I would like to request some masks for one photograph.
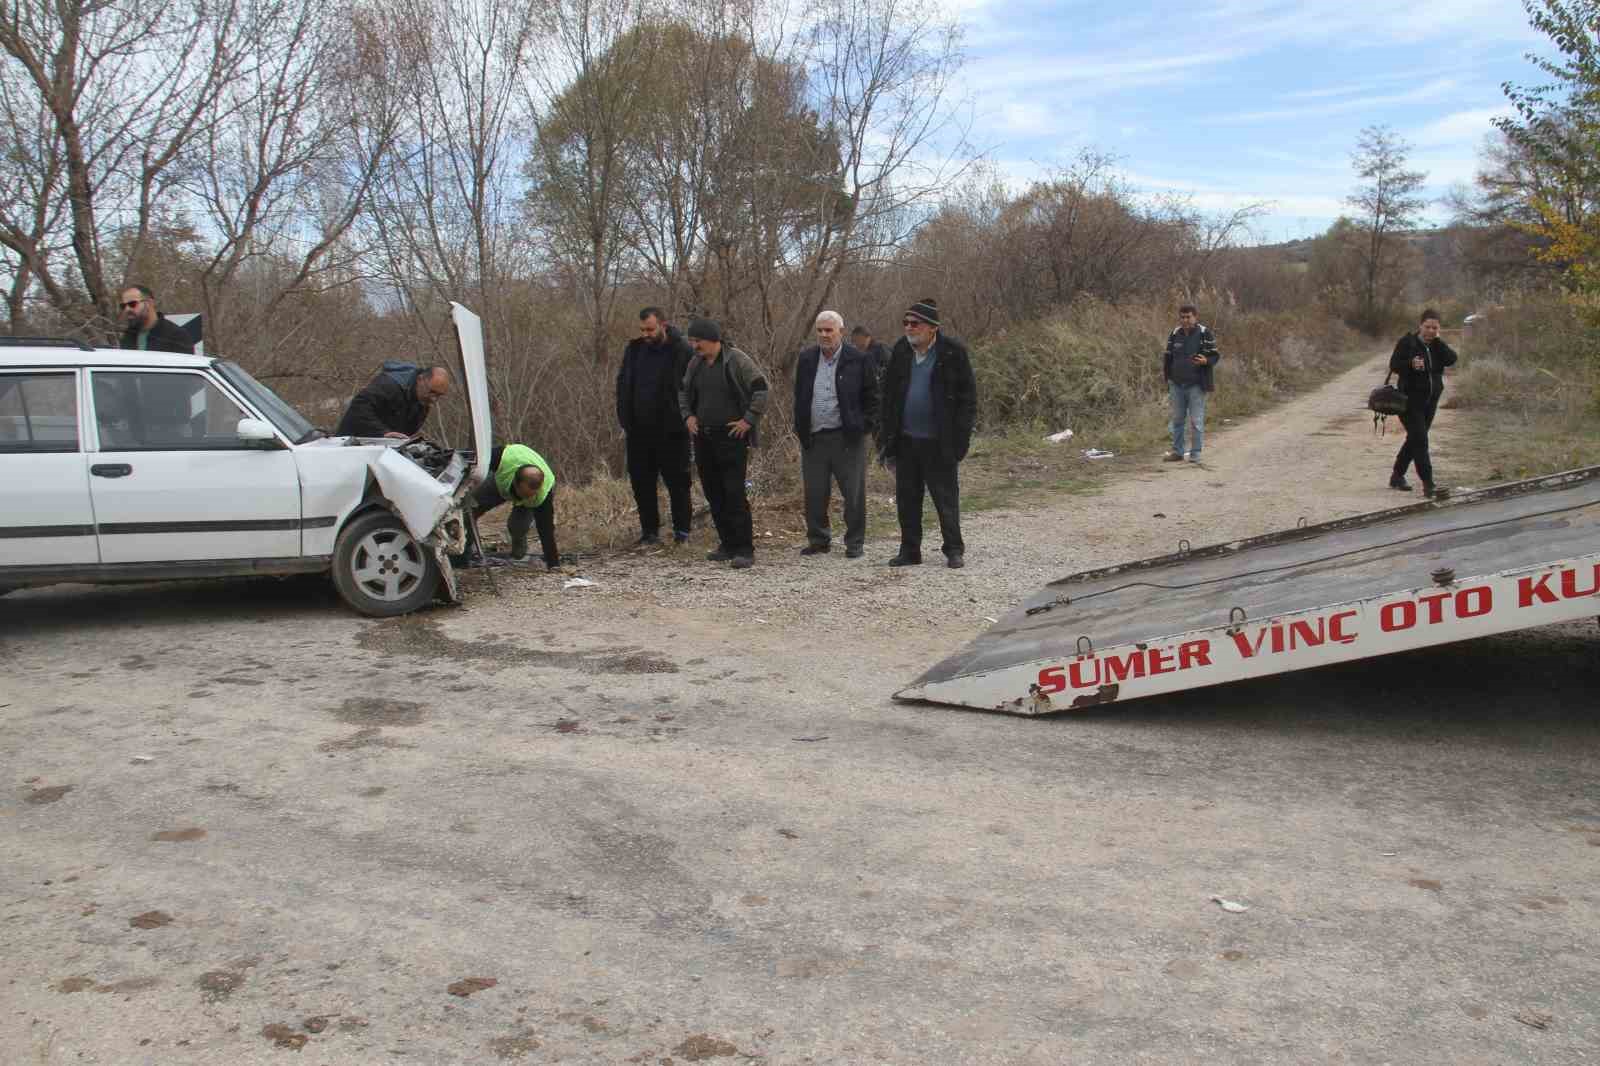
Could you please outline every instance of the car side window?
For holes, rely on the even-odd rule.
[[[75,452],[79,450],[77,384],[74,372],[41,372],[0,373],[0,452]]]
[[[197,373],[111,372],[96,371],[93,376],[95,415],[102,450],[195,450],[234,449],[246,447],[237,437],[237,423],[250,416],[205,376]]]

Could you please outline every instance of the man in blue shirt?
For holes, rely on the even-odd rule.
[[[914,303],[903,318],[904,336],[896,342],[883,381],[883,416],[879,439],[880,457],[895,469],[897,506],[901,537],[900,551],[888,564],[897,567],[921,564],[923,492],[932,498],[943,538],[942,549],[950,568],[963,568],[965,547],[960,528],[958,466],[969,450],[976,416],[976,382],[967,348],[957,338],[941,332],[937,303],[931,298]]]

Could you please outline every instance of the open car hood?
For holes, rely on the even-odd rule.
[[[470,421],[472,425],[475,460],[470,472],[478,482],[488,477],[488,464],[492,443],[492,429],[484,344],[481,321],[477,315],[458,303],[451,301],[451,314],[456,333]]]

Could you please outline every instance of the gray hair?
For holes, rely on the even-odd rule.
[[[819,326],[825,322],[832,324],[843,333],[844,326],[844,321],[839,313],[831,310],[825,310],[818,314],[814,324]]]

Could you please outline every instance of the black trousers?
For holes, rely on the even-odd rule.
[[[1438,399],[1432,399],[1422,408],[1409,407],[1400,419],[1406,431],[1406,437],[1396,456],[1393,473],[1395,480],[1404,477],[1408,467],[1414,463],[1418,477],[1426,484],[1433,484],[1433,471],[1429,446],[1429,431],[1437,411]]]
[[[511,538],[511,555],[518,558],[526,556],[528,545],[528,532],[530,525],[536,525],[544,561],[551,566],[559,565],[560,558],[555,537],[553,502],[556,489],[554,485],[538,507],[514,506],[508,520],[508,528]],[[477,490],[474,497],[474,519],[479,518],[507,501],[500,493],[496,483],[491,475]],[[481,544],[468,543],[469,557],[476,548],[481,553]]]
[[[932,498],[943,538],[942,551],[947,555],[965,552],[960,527],[958,465],[943,458],[938,440],[925,440],[903,435],[899,439],[895,461],[897,510],[901,534],[901,554],[920,559],[922,538],[922,505],[924,490]]]
[[[675,437],[647,430],[629,433],[626,438],[626,460],[633,493],[637,505],[642,535],[659,535],[661,521],[656,486],[658,477],[665,484],[669,499],[673,532],[685,537],[689,534],[692,514],[691,505],[690,443],[686,435]]]
[[[751,511],[746,490],[749,448],[747,440],[731,436],[724,427],[713,430],[703,430],[695,448],[699,476],[723,549],[734,556],[753,556],[753,531]]]

